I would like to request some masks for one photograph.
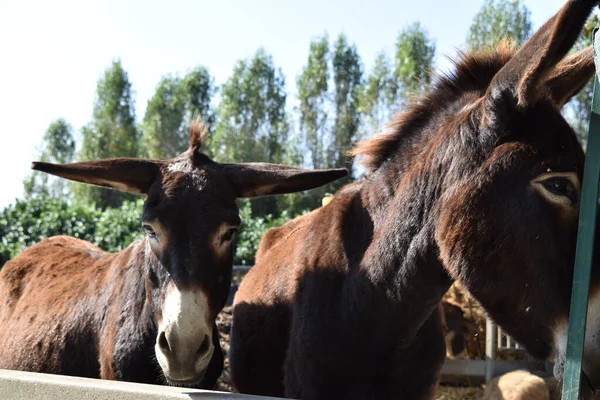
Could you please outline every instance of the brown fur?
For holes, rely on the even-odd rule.
[[[452,282],[457,279],[482,305],[493,319],[533,355],[541,359],[550,358],[558,347],[557,336],[568,317],[577,226],[579,183],[582,178],[584,155],[575,135],[557,108],[591,77],[589,49],[560,61],[574,42],[595,2],[572,0],[516,53],[505,44],[492,53],[464,55],[452,76],[440,78],[420,100],[395,119],[387,133],[359,145],[353,153],[362,156],[370,174],[362,181],[342,188],[326,206],[268,232],[260,246],[256,264],[246,276],[235,296],[230,354],[232,381],[239,392],[307,399],[430,399],[446,354],[439,303]],[[543,179],[543,190],[532,183],[546,173],[560,173]],[[595,357],[594,349],[586,344],[586,358]],[[600,270],[595,267],[593,281],[600,282]],[[559,75],[567,79],[551,80]]]

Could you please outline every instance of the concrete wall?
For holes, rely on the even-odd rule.
[[[4,370],[0,370],[0,400],[117,400],[139,400],[195,399],[210,400],[268,399],[266,397],[260,397],[218,392],[172,387],[93,379],[27,372]]]

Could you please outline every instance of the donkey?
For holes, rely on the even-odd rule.
[[[562,117],[559,109],[588,82],[594,71],[591,47],[564,59],[597,1],[571,0],[516,52],[506,43],[492,51],[462,55],[452,75],[438,78],[430,90],[391,123],[388,132],[359,144],[354,150],[369,172],[363,180],[339,190],[329,204],[267,233],[262,240],[256,263],[242,282],[234,300],[230,361],[233,385],[241,392],[307,399],[430,399],[444,361],[445,347],[438,304],[454,280],[461,282],[504,330],[522,344],[535,358],[555,360],[555,376],[561,376],[564,361],[584,154],[573,130]],[[592,387],[600,388],[600,268],[594,268],[583,370]]]
[[[109,255],[93,244],[71,237],[61,236],[49,238],[27,249],[6,264],[0,272],[0,368],[149,383],[163,383],[213,389],[223,369],[223,357],[215,321],[228,296],[231,280],[235,234],[241,222],[235,202],[237,198],[273,195],[311,189],[347,175],[346,169],[306,170],[284,165],[262,163],[222,164],[213,161],[200,151],[207,131],[197,122],[190,127],[190,148],[171,160],[156,160],[119,158],[60,165],[37,162],[31,168],[72,180],[147,196],[143,210],[142,225],[147,235],[120,252]]]

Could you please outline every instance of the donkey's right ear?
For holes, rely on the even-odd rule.
[[[128,158],[117,158],[67,164],[55,164],[43,162],[32,162],[32,169],[44,172],[74,181],[115,189],[123,192],[127,192],[137,194],[146,194],[155,178],[160,174],[160,169],[157,162],[148,160]]]

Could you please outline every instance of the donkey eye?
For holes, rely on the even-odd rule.
[[[572,183],[569,179],[565,178],[557,177],[552,177],[554,178],[547,179],[541,182],[545,189],[552,193],[556,195],[563,196],[569,198],[572,202],[576,202],[577,198],[576,190]]]
[[[156,233],[152,227],[149,225],[145,224],[144,223],[143,228],[146,232],[148,236],[152,238],[156,237]]]
[[[227,231],[222,239],[225,241],[230,241],[238,230],[237,228],[232,228],[228,230]]]

